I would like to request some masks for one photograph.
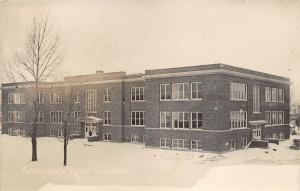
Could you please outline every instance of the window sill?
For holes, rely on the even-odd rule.
[[[192,130],[189,128],[172,128],[172,130]]]
[[[147,100],[131,100],[131,102],[145,102]]]
[[[192,98],[191,101],[202,101],[204,99],[200,98],[195,99],[197,98]]]
[[[261,114],[261,112],[253,112],[253,114]]]
[[[203,151],[203,149],[197,149],[191,148],[191,151]]]
[[[190,150],[188,148],[184,148],[176,147],[171,147],[172,149],[179,150]]]
[[[243,127],[239,128],[230,128],[230,130],[239,130],[250,129],[247,127]]]
[[[172,101],[190,101],[190,99],[172,99]]]
[[[230,101],[249,101],[246,99],[230,99]]]
[[[103,103],[111,103],[113,101],[103,101]]]
[[[145,125],[131,125],[131,127],[145,127]]]
[[[160,148],[166,149],[170,149],[170,146],[160,146]]]

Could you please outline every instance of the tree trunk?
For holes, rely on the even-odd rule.
[[[37,161],[37,146],[36,135],[33,135],[36,133],[32,133],[32,140],[31,138],[32,144],[32,161]]]
[[[64,166],[68,165],[67,164],[67,144],[65,139],[64,141]]]
[[[34,99],[34,116],[35,114],[34,118],[33,127],[31,135],[32,137],[31,136],[32,144],[32,161],[37,161],[37,142],[36,138],[37,130],[37,117],[38,113],[37,108],[37,104],[36,100],[37,96],[38,85],[36,85]]]

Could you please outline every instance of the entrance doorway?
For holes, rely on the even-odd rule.
[[[96,136],[96,126],[97,128],[96,123],[87,123],[86,121],[85,126],[85,137],[91,137]]]
[[[260,124],[258,125],[253,125],[252,132],[252,138],[257,140],[261,140],[261,125]]]

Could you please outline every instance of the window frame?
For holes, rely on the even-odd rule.
[[[191,140],[190,146],[191,150],[203,150],[203,145],[201,140]],[[196,142],[196,148],[193,148],[193,144],[194,146],[193,142]],[[200,149],[199,147],[201,145]],[[201,144],[199,145],[200,142]]]
[[[112,101],[111,96],[111,88],[104,88],[103,91],[103,102],[106,103],[110,103]]]
[[[50,121],[49,119],[50,123],[54,123],[59,124],[63,123],[63,114],[64,116],[63,111],[50,111],[50,116],[49,114],[50,118]],[[53,121],[53,119],[52,121],[53,117],[51,115],[51,113],[55,113],[54,114],[54,119],[58,119]],[[55,116],[56,114],[57,112],[57,116]],[[60,119],[62,120],[59,120]]]
[[[195,130],[199,130],[203,129],[203,113],[201,112],[191,112],[190,117],[191,122],[189,123],[191,123],[190,126],[191,126],[190,129]],[[198,128],[193,128],[193,121],[196,121],[197,127]],[[193,120],[193,114],[196,114],[196,120]],[[199,129],[199,121],[201,121],[201,126]],[[201,114],[201,120],[199,120],[199,114]]]
[[[247,111],[230,111],[230,130],[239,129],[246,129],[248,126],[248,120]],[[244,120],[238,120],[242,117],[240,116],[243,115]]]
[[[106,126],[111,125],[111,111],[103,111],[103,125],[108,125]]]
[[[44,111],[38,111],[37,120],[38,123],[44,123],[45,122],[45,118]],[[41,116],[41,114],[42,114],[42,115]],[[42,120],[41,121],[41,119],[42,119]]]
[[[50,92],[50,96],[49,103],[52,104],[62,104],[63,102],[63,96],[62,91],[52,91]]]
[[[103,133],[103,141],[110,142],[111,140],[111,133]]]
[[[160,84],[160,101],[171,101],[172,99],[172,84],[170,83],[163,83],[165,84]],[[168,96],[167,86],[171,87],[170,88],[170,93],[169,97],[170,97],[168,100],[167,96],[168,98],[167,94]],[[164,92],[162,92],[162,88],[164,85]],[[164,97],[166,98],[162,99],[162,95],[166,96]]]
[[[247,101],[248,99],[248,85],[243,83],[231,82],[230,83],[230,89],[229,87],[230,93],[230,101]]]
[[[144,127],[145,125],[145,113],[146,113],[145,111],[131,111],[131,122],[131,126],[138,126]],[[132,123],[133,121],[133,113],[135,113],[134,116],[135,116],[135,120],[135,124]],[[139,114],[139,118],[136,117],[137,115],[135,114],[138,112]],[[143,113],[143,118],[140,117],[140,114]],[[139,124],[137,125],[137,119],[139,120]],[[141,120],[143,123],[144,124],[141,124]]]
[[[282,102],[280,103],[284,102],[284,89],[282,88],[278,88],[278,102]]]
[[[172,127],[172,112],[166,111],[161,111],[160,114],[160,128],[165,129],[171,129]],[[167,119],[167,114],[170,114],[170,122],[169,120],[170,127],[167,127],[168,122]],[[164,126],[162,126],[162,122],[164,119]],[[162,116],[163,114],[163,118],[162,120]]]
[[[177,83],[172,83],[172,100],[179,101],[184,100],[188,100],[190,99],[190,95],[191,91],[189,89],[189,83],[187,82],[181,82]],[[184,85],[182,87],[182,91],[180,91],[180,85]],[[182,93],[182,98],[180,98],[180,93]],[[178,84],[178,89],[175,88],[175,86],[177,86]],[[187,89],[187,91],[185,91],[185,86]]]
[[[160,147],[163,148],[170,148],[171,146],[171,139],[169,138],[160,138]],[[164,140],[164,142],[163,146],[162,143],[163,141],[161,140]]]
[[[89,113],[97,113],[97,89],[87,89],[86,92],[86,112]]]
[[[46,93],[42,92],[38,92],[37,97],[38,97],[37,100],[37,104],[44,104],[45,100],[45,95],[44,94]]]
[[[139,135],[137,134],[131,134],[131,143],[139,143]]]
[[[242,145],[241,143],[242,148],[244,148],[248,145],[248,141],[247,137],[242,137]]]
[[[190,129],[191,118],[190,113],[191,112],[188,112],[184,111],[186,112],[179,111],[175,111],[177,112],[172,112],[172,129]],[[177,124],[178,122],[178,127],[175,127],[175,120],[177,117],[174,116],[177,115],[178,115],[178,120]],[[189,119],[185,120],[185,114],[189,115],[188,116],[188,118]],[[182,121],[183,127],[180,127],[180,122]],[[185,124],[187,121],[188,123],[187,127],[185,127]],[[182,114],[182,118],[180,115],[180,114]],[[181,118],[183,119],[181,120],[180,120]]]
[[[260,86],[256,85],[254,85],[253,88],[253,113],[261,113],[261,109],[260,104],[261,106],[260,99]]]
[[[201,101],[202,99],[202,97],[200,97],[199,92],[200,91],[201,93],[201,86],[199,91],[199,85],[201,85],[204,83],[202,82],[191,82],[190,95],[191,93],[191,100],[195,100],[196,102],[196,100]],[[197,98],[193,98],[193,85],[196,84],[197,84],[196,89],[197,94]]]
[[[185,146],[185,142],[189,140],[185,139],[172,139],[172,148],[177,149],[183,150],[187,150],[187,148]],[[174,146],[174,142],[177,141],[179,142],[176,144],[178,146]],[[181,143],[180,143],[182,140],[182,147],[180,147]]]
[[[145,100],[145,87],[131,87],[131,102],[144,102]],[[133,89],[134,91],[134,100],[133,97]],[[138,91],[138,95],[137,93]]]

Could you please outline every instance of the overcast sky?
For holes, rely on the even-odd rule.
[[[300,6],[299,1],[271,1],[267,2],[241,1],[216,1],[208,3],[204,1],[164,0],[137,0],[69,1],[65,0],[39,1],[0,0],[0,66],[8,61],[18,49],[22,49],[26,35],[30,26],[33,15],[39,10],[48,11],[55,19],[57,28],[62,38],[65,52],[64,61],[56,75],[61,76],[93,73],[97,70],[112,71],[125,71],[129,73],[137,73],[149,69],[195,65],[221,63],[247,68],[282,76],[290,77],[293,83],[292,88],[296,98],[300,103]],[[0,74],[4,83],[4,73],[2,69]]]

